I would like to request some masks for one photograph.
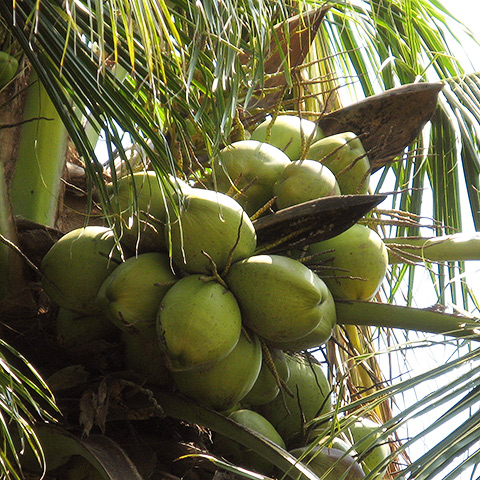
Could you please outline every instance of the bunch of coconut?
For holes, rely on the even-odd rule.
[[[358,137],[349,133],[325,138],[313,122],[290,116],[279,116],[260,125],[250,139],[234,143],[224,148],[212,162],[215,182],[212,190],[194,188],[172,176],[165,185],[151,172],[138,172],[120,179],[112,188],[119,218],[115,230],[104,227],[86,227],[69,232],[54,245],[44,258],[41,267],[44,289],[55,304],[71,313],[75,324],[101,336],[120,335],[125,366],[139,374],[147,382],[168,387],[208,407],[221,412],[230,412],[240,408],[251,412],[256,422],[268,422],[267,431],[276,431],[273,442],[288,446],[305,436],[304,423],[331,409],[331,389],[320,366],[307,357],[290,354],[320,346],[330,338],[336,323],[335,298],[372,299],[385,275],[386,257],[380,237],[368,228],[358,224],[335,238],[309,246],[302,261],[282,255],[257,253],[256,234],[251,218],[268,205],[281,209],[323,196],[365,192],[370,168]],[[86,322],[86,317],[102,318],[97,328]],[[57,320],[59,338],[68,330]],[[350,152],[347,160],[338,152]]]
[[[225,147],[213,161],[214,188],[222,193],[232,192],[250,216],[257,214],[267,205],[281,209],[315,199],[334,195],[367,194],[371,169],[367,154],[359,137],[350,131],[326,137],[314,121],[287,114],[267,119],[255,128],[249,139],[235,142]]]

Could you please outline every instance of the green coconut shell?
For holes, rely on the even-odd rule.
[[[233,264],[225,277],[225,281],[237,299],[241,309],[243,321],[256,333],[268,341],[275,342],[282,342],[293,341],[305,336],[314,330],[320,322],[324,321],[324,309],[327,303],[329,296],[328,290],[325,284],[317,275],[304,265],[296,260],[278,255],[257,255]]]
[[[334,299],[327,287],[326,298],[322,307],[323,314],[322,321],[309,333],[306,336],[299,339],[283,342],[275,342],[271,343],[271,346],[285,351],[296,352],[318,347],[322,345],[330,339],[336,324],[336,309]]]
[[[325,165],[313,160],[294,161],[287,165],[273,187],[273,191],[277,207],[281,209],[296,205],[312,200],[329,196],[340,195],[341,192],[335,176]]]
[[[371,169],[369,160],[360,139],[353,132],[345,132],[323,138],[312,144],[307,153],[307,158],[318,161],[329,168],[335,175],[341,191],[343,195],[352,194],[366,194],[368,190]]]
[[[90,342],[103,339],[113,338],[117,335],[117,330],[103,313],[92,315],[86,315],[63,308],[59,308],[56,318],[55,325],[55,330],[57,341],[61,346],[67,349],[80,347]]]
[[[6,52],[0,50],[0,89],[9,83],[15,76],[18,70],[18,63],[17,59]]]
[[[122,220],[116,227],[123,244],[133,251],[145,252],[150,251],[168,251],[167,245],[165,241],[164,226],[167,220],[167,199],[172,195],[175,199],[181,193],[189,190],[187,183],[176,177],[170,176],[171,184],[165,184],[160,183],[154,171],[141,171],[122,177],[118,179],[115,188],[114,200],[118,202],[118,207]]]
[[[212,259],[219,273],[223,271],[229,261],[231,254],[231,261],[234,262],[252,255],[256,247],[256,234],[252,222],[239,204],[231,197],[214,191],[192,188],[184,197],[184,202],[179,207],[179,216],[172,210],[171,217],[172,223],[165,235],[171,235],[172,258],[175,264],[181,269],[189,273],[212,273],[212,264],[204,252]]]
[[[242,399],[242,404],[247,405],[259,405],[270,402],[272,400],[277,396],[280,390],[277,381],[268,365],[268,361],[266,357],[265,351],[263,351],[261,369],[258,377],[254,385],[248,394]],[[289,377],[289,370],[285,355],[281,349],[270,349],[270,355],[278,375],[280,379],[286,382]]]
[[[320,277],[324,280],[335,299],[360,300],[367,301],[372,299],[379,289],[386,275],[388,264],[388,252],[382,239],[375,231],[366,226],[359,224],[355,225],[339,235],[327,240],[309,245],[307,249],[307,255],[311,258],[310,262],[319,265],[315,268]]]
[[[96,300],[99,307],[117,328],[128,330],[143,329],[150,325],[155,326],[158,309],[164,296],[171,286],[178,280],[173,271],[167,254],[158,252],[148,252],[128,259],[114,270],[103,283],[98,293]]]
[[[206,281],[202,275],[189,275],[179,280],[165,295],[161,303],[157,317],[157,330],[158,338],[167,357],[168,365],[171,370],[186,370],[209,366],[216,363],[226,357],[235,347],[239,339],[242,326],[242,320],[239,306],[233,294],[217,281]]]
[[[275,471],[275,466],[256,452],[223,435],[217,434],[214,438],[214,447],[215,453],[227,459],[236,465],[266,475],[270,475]],[[285,450],[285,443],[279,434],[270,422],[257,412],[247,409],[239,409],[229,414],[228,417],[241,425],[254,432],[261,435]]]
[[[289,379],[286,383],[293,396],[287,394],[279,395],[272,401],[256,408],[257,411],[270,421],[288,445],[293,441],[304,438],[304,424],[319,415],[330,412],[332,407],[331,394],[331,388],[321,366],[304,356],[296,355],[286,355],[290,373]]]
[[[375,469],[389,457],[391,453],[391,449],[388,443],[380,439],[382,426],[369,418],[359,417],[347,428],[351,435],[351,441],[355,444],[355,449],[359,455],[359,460],[362,464],[365,471],[369,472]],[[388,467],[388,462],[378,473],[376,478],[382,478],[386,472]]]
[[[269,144],[250,139],[235,142],[223,148],[213,162],[215,183],[213,187],[224,193],[230,191],[234,184],[238,190],[246,189],[242,194],[236,197],[238,201],[250,216],[254,214],[273,198],[273,186],[290,160],[286,154],[279,149]]]
[[[258,125],[253,131],[250,139],[262,142],[266,142],[280,149],[293,161],[302,158],[302,153],[308,145],[324,137],[323,133],[316,123],[310,120],[301,118],[296,115],[278,115],[274,120],[269,118]]]
[[[260,371],[262,359],[262,350],[260,342],[257,336],[251,333],[247,335],[242,332],[235,348],[223,359],[209,368],[205,369],[172,372],[173,379],[179,391],[185,395],[213,409],[223,412],[232,408],[241,401],[254,385]]]
[[[155,326],[154,325],[140,331],[122,331],[121,336],[122,342],[124,346],[124,359],[125,367],[135,372],[144,380],[149,384],[156,385],[165,386],[172,382],[169,371],[165,363],[164,353],[159,344]]]
[[[341,478],[345,480],[359,480],[364,478],[365,474],[361,466],[356,462],[354,458],[343,451],[339,449],[333,448],[314,446],[306,446],[308,447],[297,448],[290,451],[292,455],[299,459],[314,473],[320,478],[327,480],[337,480]]]
[[[40,269],[42,273],[42,285],[49,298],[61,307],[87,314],[91,314],[101,312],[95,300],[98,292],[102,284],[121,262],[121,255],[117,249],[113,231],[109,228],[98,226],[88,226],[88,227],[76,229],[64,235],[51,247],[42,260]]]

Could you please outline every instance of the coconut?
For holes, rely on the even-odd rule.
[[[369,160],[360,140],[353,132],[345,132],[323,138],[312,144],[307,154],[307,158],[318,161],[329,168],[333,172],[337,179],[342,194],[364,194],[368,192],[369,181],[371,168]]]
[[[299,339],[282,342],[278,342],[270,343],[270,345],[285,351],[296,352],[318,347],[324,344],[330,338],[333,333],[334,328],[336,324],[336,310],[333,297],[327,287],[326,298],[324,302],[322,319],[312,332],[308,333],[306,336]]]
[[[297,458],[319,477],[325,480],[336,480],[340,478],[347,480],[359,480],[365,478],[365,473],[361,467],[352,456],[339,449],[333,448],[313,446],[304,447],[293,449],[290,453]]]
[[[269,144],[250,139],[232,143],[220,151],[213,164],[214,168],[215,188],[224,193],[229,192],[234,184],[238,190],[247,189],[236,198],[250,216],[254,214],[273,198],[273,186],[290,160],[287,155],[277,148]]]
[[[262,359],[262,351],[260,342],[257,336],[251,333],[247,335],[242,331],[238,343],[229,355],[209,368],[193,370],[172,372],[173,379],[179,391],[191,398],[209,407],[219,411],[225,411],[233,407],[244,398],[254,385],[260,371]]]
[[[3,51],[0,51],[0,90],[11,81],[15,76],[18,70],[18,60],[14,57]]]
[[[335,175],[325,166],[314,160],[303,160],[292,162],[286,166],[279,178],[273,187],[273,191],[277,207],[281,209],[309,201],[328,196],[339,195],[341,194]]]
[[[226,458],[234,464],[260,473],[264,475],[270,475],[274,472],[275,466],[256,452],[223,435],[217,434],[214,438],[214,448],[216,453]],[[270,422],[261,415],[254,411],[247,409],[239,409],[229,414],[228,417],[243,426],[277,445],[285,450],[285,443],[279,434]]]
[[[171,228],[167,229],[166,236],[171,235],[172,258],[175,264],[184,271],[191,273],[212,273],[212,264],[206,253],[213,261],[217,269],[220,273],[226,266],[229,261],[234,262],[252,255],[256,247],[256,234],[252,223],[240,205],[235,200],[228,196],[214,191],[192,188],[184,197],[184,201],[179,207],[179,211],[171,213],[172,221]]]
[[[372,299],[379,289],[385,277],[388,264],[388,252],[382,239],[375,231],[361,224],[355,224],[354,226],[342,233],[330,239],[312,244],[307,248],[307,254],[312,256],[309,262],[321,265],[325,268],[318,268],[318,273],[323,279],[335,298],[342,299],[367,301]]]
[[[267,403],[275,398],[279,392],[279,386],[273,372],[268,365],[270,360],[266,356],[265,351],[263,351],[261,371],[254,385],[248,394],[242,399],[242,404],[247,405],[259,405]],[[279,378],[280,379],[285,382],[288,380],[289,374],[289,368],[283,351],[278,349],[269,349],[270,356]]]
[[[58,305],[67,309],[89,314],[101,311],[95,301],[98,291],[104,281],[113,271],[121,261],[121,256],[117,248],[113,231],[109,228],[98,226],[90,226],[83,228],[75,229],[62,237],[53,245],[41,261],[42,283],[43,287],[48,296]]]
[[[123,331],[121,335],[122,342],[124,346],[124,359],[125,367],[135,372],[143,378],[149,384],[164,386],[169,384],[171,380],[169,371],[165,364],[163,351],[159,344],[155,326],[154,325],[139,331]]]
[[[239,306],[233,294],[217,281],[207,281],[200,275],[190,275],[181,279],[167,292],[162,301],[157,318],[157,329],[158,337],[167,357],[169,368],[173,370],[187,370],[211,365],[225,358],[235,347],[239,339],[242,326],[242,321]]]
[[[256,127],[251,135],[251,139],[262,142],[266,142],[280,149],[292,160],[299,160],[302,156],[302,151],[310,144],[324,137],[323,133],[316,123],[307,119],[303,119],[297,116],[284,114],[278,116],[274,119],[268,118]]]
[[[352,438],[351,439],[354,444],[355,448],[359,455],[358,457],[367,473],[375,469],[385,462],[392,452],[389,445],[382,437],[382,426],[372,420],[367,418],[359,417],[348,428]],[[379,469],[375,478],[382,478],[386,472],[388,467],[388,462]]]
[[[141,171],[117,179],[116,187],[112,185],[111,189],[116,188],[115,201],[117,201],[122,221],[116,227],[123,243],[132,250],[141,252],[150,251],[167,251],[167,244],[165,243],[164,226],[167,219],[167,199],[172,196],[175,198],[183,192],[188,191],[190,187],[183,181],[177,177],[169,176],[170,184],[160,183],[154,171]]]
[[[178,278],[174,274],[167,254],[158,252],[148,252],[128,259],[114,270],[103,283],[98,293],[96,301],[99,306],[115,326],[123,330],[142,329],[150,325],[155,326],[157,313],[164,295]]]
[[[57,341],[62,347],[69,349],[83,347],[87,343],[98,340],[112,338],[116,336],[117,330],[103,313],[92,315],[86,315],[63,308],[59,308],[56,318],[55,326],[55,330]]]
[[[331,388],[320,364],[309,358],[297,355],[287,355],[287,360],[290,372],[290,377],[286,383],[293,397],[287,394],[279,395],[269,403],[259,406],[256,410],[271,422],[287,444],[296,439],[303,437],[304,424],[319,415],[329,412],[332,408],[331,393]]]
[[[305,336],[314,330],[321,321],[330,324],[332,320],[324,318],[325,311],[330,309],[328,302],[329,297],[326,285],[317,275],[304,265],[296,260],[278,255],[257,255],[233,264],[225,277],[225,281],[237,299],[241,309],[243,321],[255,332],[267,340],[274,342],[284,342],[296,340]]]

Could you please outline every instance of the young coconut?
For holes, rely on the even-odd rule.
[[[336,320],[328,317],[332,313],[329,301],[329,293],[326,285],[317,275],[304,265],[296,260],[278,255],[257,255],[233,264],[225,277],[225,281],[235,296],[240,306],[244,323],[259,335],[268,341],[281,343],[297,340],[309,334],[322,322],[329,325]]]
[[[276,205],[280,209],[328,196],[341,195],[340,189],[335,176],[325,165],[313,160],[301,160],[292,162],[286,166],[279,178],[273,187]]]
[[[11,81],[15,76],[18,70],[18,60],[5,51],[0,51],[0,90]]]
[[[171,381],[170,373],[165,363],[164,354],[159,344],[157,335],[155,325],[151,326],[140,331],[122,331],[121,336],[122,342],[124,346],[124,359],[125,367],[133,371],[149,384],[163,386],[168,385]]]
[[[231,144],[224,148],[215,159],[213,164],[216,183],[215,188],[224,193],[231,191],[234,184],[238,190],[247,189],[236,199],[247,213],[251,216],[268,203],[273,197],[273,186],[286,166],[291,162],[288,156],[280,150],[272,145],[254,140],[242,140]]]
[[[213,273],[212,259],[218,272],[222,271],[230,261],[234,262],[252,255],[256,247],[256,234],[252,223],[240,205],[231,197],[214,191],[193,188],[185,194],[183,203],[179,205],[179,216],[172,209],[171,216],[172,223],[170,228],[166,228],[167,241],[171,244],[173,261],[179,268],[189,273]]]
[[[98,291],[105,280],[121,262],[121,255],[118,250],[113,231],[109,228],[98,226],[88,226],[84,228],[76,229],[64,235],[53,245],[41,261],[42,286],[49,297],[58,305],[67,309],[87,314],[99,313],[100,309],[95,301]]]
[[[217,434],[214,438],[214,445],[215,453],[224,457],[233,463],[244,468],[258,472],[264,475],[272,475],[275,469],[275,466],[256,452],[223,435]],[[283,440],[270,422],[261,415],[254,411],[247,409],[238,409],[227,416],[239,424],[256,433],[261,435],[267,440],[274,443],[282,449],[286,448]]]
[[[162,301],[157,316],[157,330],[158,338],[167,358],[167,364],[171,370],[187,370],[210,366],[225,358],[235,347],[239,339],[242,326],[242,321],[239,306],[233,294],[217,281],[205,279],[202,275],[190,275],[181,279],[167,292]]]
[[[331,388],[320,364],[316,363],[312,358],[299,355],[287,355],[287,360],[290,372],[290,376],[286,384],[293,397],[286,393],[278,396],[272,401],[257,408],[258,412],[270,421],[288,445],[294,441],[305,437],[304,424],[317,416],[328,412],[332,409]]]
[[[319,265],[318,274],[325,282],[335,299],[359,300],[368,301],[372,299],[379,289],[385,277],[388,265],[388,252],[382,239],[375,231],[366,226],[360,224],[356,224],[348,230],[330,239],[312,244],[307,249],[307,255],[312,256],[308,263]]]
[[[248,335],[242,331],[238,343],[229,355],[209,368],[184,371],[173,371],[172,376],[178,390],[187,396],[213,409],[223,412],[229,410],[241,401],[254,385],[260,371],[262,359],[262,351],[260,342],[257,336],[249,332]]]
[[[284,114],[278,116],[274,119],[268,118],[256,127],[251,135],[250,139],[268,143],[282,150],[292,161],[300,159],[302,155],[302,150],[316,141],[324,137],[323,133],[316,123],[307,119],[303,119],[297,116]]]
[[[330,169],[335,175],[342,194],[364,194],[368,192],[370,173],[371,169],[369,160],[360,140],[353,132],[345,132],[323,138],[312,144],[307,154],[307,158],[318,161]]]
[[[266,350],[267,347],[263,349],[261,370],[257,379],[253,387],[242,400],[242,405],[259,405],[270,402],[276,397],[280,390],[278,380],[285,382],[289,379],[289,370],[285,355],[282,350],[273,348]],[[271,367],[270,362],[272,362],[278,376],[278,378],[275,377]]]
[[[324,313],[324,321],[319,322],[312,332],[301,338],[296,340],[288,340],[284,342],[270,342],[271,346],[278,348],[284,351],[297,352],[306,350],[318,347],[326,343],[332,335],[336,322],[336,309],[334,299],[328,288],[324,302],[323,311]]]
[[[57,314],[55,325],[55,331],[58,344],[68,350],[84,347],[87,343],[102,339],[115,338],[118,332],[117,330],[103,313],[91,315],[86,315],[60,307]]]
[[[367,473],[376,470],[376,478],[383,478],[388,468],[388,458],[391,454],[391,449],[387,441],[383,439],[382,426],[372,420],[363,417],[359,417],[347,428],[351,435],[351,441],[354,445],[355,449],[359,456],[358,457]]]
[[[116,327],[125,330],[142,330],[151,325],[155,326],[157,313],[164,295],[178,279],[174,274],[167,254],[158,252],[148,252],[128,259],[114,270],[103,283],[98,293],[96,300],[98,305]]]
[[[343,451],[339,449],[333,448],[314,446],[308,446],[294,449],[290,453],[297,458],[319,477],[325,480],[337,480],[341,478],[345,480],[359,480],[364,478],[365,474],[363,470],[353,457],[347,454]]]
[[[167,199],[171,196],[175,197],[189,190],[188,184],[177,177],[169,176],[171,184],[161,184],[154,171],[141,171],[117,179],[115,200],[118,201],[118,205],[122,222],[116,227],[123,244],[133,251],[145,252],[150,251],[168,251],[167,244],[165,243],[164,226],[167,220]]]

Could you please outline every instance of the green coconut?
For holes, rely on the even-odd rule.
[[[168,385],[171,381],[169,370],[165,364],[164,353],[159,344],[155,326],[154,325],[139,331],[123,331],[121,334],[121,339],[124,346],[124,363],[126,368],[133,371],[149,384],[164,386]]]
[[[260,406],[255,409],[271,422],[287,444],[304,436],[304,424],[319,415],[330,412],[332,407],[331,394],[331,388],[321,366],[312,359],[298,355],[286,355],[290,373],[289,379],[286,383],[293,397],[287,394],[279,395],[269,403]]]
[[[142,329],[150,325],[155,326],[157,313],[164,295],[178,279],[173,272],[168,255],[160,252],[148,252],[128,259],[114,270],[103,283],[98,293],[96,301],[101,310],[105,313],[115,326],[123,330]]]
[[[124,245],[134,251],[144,252],[149,251],[167,251],[167,245],[165,241],[164,226],[167,220],[167,199],[172,195],[175,199],[181,193],[189,190],[187,183],[176,177],[169,176],[171,184],[160,183],[154,171],[141,171],[117,179],[116,187],[112,185],[111,189],[116,188],[114,198],[118,205],[122,220],[116,227]]]
[[[323,138],[312,144],[307,154],[307,158],[318,161],[329,168],[335,175],[342,194],[364,194],[368,192],[369,181],[371,168],[368,157],[359,138],[353,132],[345,132]]]
[[[229,261],[234,262],[252,255],[256,247],[256,234],[252,222],[239,204],[231,197],[214,191],[192,188],[184,197],[184,201],[179,207],[179,215],[172,211],[172,221],[171,228],[166,231],[167,238],[171,233],[172,258],[175,264],[181,269],[189,273],[212,273],[212,259],[219,273],[223,270]]]
[[[229,355],[209,368],[193,370],[172,372],[173,379],[179,391],[185,395],[209,407],[222,412],[229,410],[241,401],[254,385],[260,371],[262,359],[262,349],[258,337],[252,333],[246,334],[242,331],[238,343]]]
[[[242,326],[242,320],[239,306],[233,294],[217,281],[206,281],[202,275],[190,275],[181,279],[167,292],[162,301],[157,315],[157,331],[159,340],[166,355],[169,368],[173,370],[186,370],[209,366],[225,358],[235,347],[239,339]]]
[[[246,190],[236,198],[250,216],[254,214],[273,198],[273,186],[290,160],[287,155],[277,148],[269,144],[250,139],[235,142],[221,150],[213,163],[214,168],[215,188],[219,191],[225,193],[231,190],[234,184],[238,190]]]
[[[302,158],[302,152],[307,146],[324,137],[323,133],[316,123],[307,119],[303,119],[297,116],[285,114],[277,116],[275,119],[268,118],[256,127],[251,135],[250,139],[268,143],[282,150],[292,161]]]
[[[223,435],[217,434],[214,438],[214,448],[215,452],[238,466],[258,472],[264,475],[270,475],[275,471],[275,466],[256,452]],[[270,422],[257,412],[247,409],[238,409],[227,416],[244,427],[260,435],[281,448],[285,449],[285,443],[279,434]]]
[[[57,314],[55,324],[55,330],[57,341],[64,348],[69,349],[82,347],[87,343],[103,339],[113,338],[117,335],[117,330],[103,313],[91,315],[86,315],[60,307]]]
[[[325,284],[317,275],[304,265],[296,260],[278,255],[256,255],[243,260],[232,265],[225,278],[227,284],[236,297],[241,309],[243,321],[255,332],[268,341],[277,342],[293,341],[305,336],[314,330],[321,321],[331,323],[331,319],[325,319],[325,310],[329,311],[329,292]]]
[[[8,53],[0,50],[0,89],[9,83],[15,76],[18,69],[18,62],[16,58],[12,56]]]
[[[296,352],[318,347],[327,342],[333,333],[334,328],[336,324],[336,309],[334,299],[327,287],[326,298],[322,309],[323,313],[322,321],[309,333],[305,336],[299,339],[282,342],[276,342],[272,343],[270,345],[285,351]]]
[[[330,239],[312,244],[307,248],[307,253],[311,258],[310,262],[323,266],[317,270],[336,299],[361,300],[367,301],[372,299],[379,289],[385,277],[388,265],[388,252],[382,239],[375,231],[366,226],[356,223],[354,226],[342,233]]]
[[[387,464],[380,467],[375,478],[382,478],[387,471],[388,465],[387,459],[391,454],[391,449],[387,441],[382,438],[382,426],[369,418],[359,417],[347,428],[351,435],[351,440],[355,447],[356,452],[360,455],[358,457],[367,473],[375,469],[385,462]]]
[[[45,291],[52,301],[64,308],[87,314],[101,312],[95,301],[98,291],[105,280],[121,262],[121,256],[116,244],[113,231],[109,228],[98,226],[88,226],[88,227],[76,229],[64,235],[53,245],[41,261],[42,284]]]
[[[273,187],[276,205],[280,209],[324,197],[337,195],[341,194],[335,175],[325,166],[318,162],[313,160],[301,160],[294,161],[287,165]]]
[[[315,446],[308,446],[294,449],[290,453],[304,464],[314,473],[320,478],[327,480],[337,480],[341,478],[345,480],[359,480],[364,478],[365,474],[361,466],[355,460],[352,456],[347,454],[340,449]]]
[[[273,372],[268,365],[270,361],[266,356],[265,350],[263,352],[261,369],[258,377],[254,385],[248,394],[242,399],[242,404],[247,405],[260,405],[269,402],[275,398],[279,392],[279,386]],[[289,370],[285,355],[282,350],[273,348],[268,350],[279,378],[280,379],[285,382],[289,379]]]

